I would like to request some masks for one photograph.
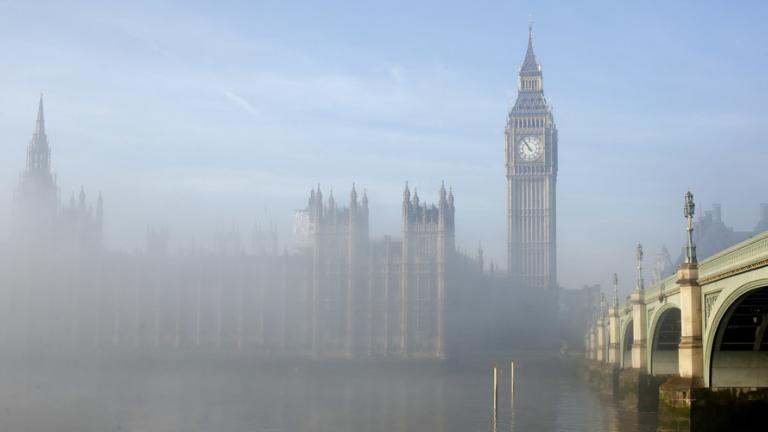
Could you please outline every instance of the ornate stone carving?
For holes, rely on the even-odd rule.
[[[711,310],[717,299],[721,291],[717,291],[717,292],[706,294],[704,298],[704,307],[705,311],[704,318],[704,325],[706,329],[708,326],[710,315]]]

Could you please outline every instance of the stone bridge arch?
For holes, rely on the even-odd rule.
[[[649,372],[653,375],[673,375],[678,373],[679,369],[679,348],[681,332],[681,311],[679,307],[674,304],[667,303],[658,308],[652,318],[649,335],[651,337],[649,349]]]
[[[620,363],[621,369],[627,369],[632,367],[632,347],[634,334],[633,333],[633,319],[628,319],[623,324],[621,331],[621,346]]]
[[[768,387],[768,279],[757,279],[732,290],[723,289],[712,308],[712,318],[708,320],[706,344],[704,355],[704,367],[706,383],[709,387]]]

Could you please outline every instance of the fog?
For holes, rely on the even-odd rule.
[[[536,45],[545,75],[545,88],[563,135],[559,182],[560,284],[573,288],[597,282],[607,285],[614,271],[631,278],[633,245],[641,240],[653,254],[664,245],[677,252],[683,238],[679,214],[680,196],[690,187],[703,207],[722,202],[726,220],[740,231],[755,226],[760,196],[757,159],[743,156],[762,151],[765,86],[759,73],[765,36],[752,21],[761,14],[701,5],[693,23],[687,6],[674,6],[660,16],[651,4],[618,11],[594,4],[579,8],[549,5],[421,6],[410,14],[393,5],[377,13],[360,8],[311,8],[323,18],[314,21],[299,12],[303,7],[227,5],[220,7],[126,6],[115,9],[91,5],[68,8],[55,4],[32,8],[19,4],[7,6],[2,27],[4,97],[0,105],[3,149],[0,201],[9,202],[29,137],[38,93],[48,95],[54,162],[64,200],[84,184],[90,192],[103,191],[110,210],[106,242],[119,249],[137,249],[146,225],[169,225],[172,237],[210,242],[216,229],[236,223],[246,230],[267,212],[287,239],[291,215],[314,184],[346,192],[353,181],[366,185],[372,198],[372,231],[379,236],[398,230],[399,194],[406,179],[432,195],[443,178],[461,195],[459,238],[464,247],[474,249],[481,240],[489,258],[505,266],[505,245],[495,233],[505,231],[503,162],[500,156],[505,112],[515,95],[515,75],[525,49],[525,21],[529,12],[536,18]],[[725,183],[709,173],[722,172],[724,164],[743,166]],[[595,249],[587,260],[578,252],[588,242]],[[367,21],[363,38],[348,38]],[[725,75],[733,77],[727,89],[720,90]],[[637,23],[635,32],[622,31],[628,23]],[[601,23],[582,32],[582,22]],[[405,34],[423,35],[405,44]],[[405,32],[393,32],[395,21]]]
[[[590,406],[566,407],[564,418],[599,430],[616,430],[621,416],[580,392],[571,366],[536,357],[542,353],[567,355],[581,349],[583,328],[594,315],[601,287],[609,299],[612,274],[619,273],[619,299],[636,285],[635,245],[645,246],[645,278],[651,282],[674,272],[685,237],[683,193],[693,190],[699,207],[695,233],[702,259],[768,228],[768,197],[763,186],[768,87],[764,75],[768,36],[761,28],[766,6],[757,2],[746,8],[699,5],[635,5],[620,9],[593,2],[580,6],[542,2],[335,4],[132,4],[119,5],[3,3],[0,26],[0,276],[0,352],[8,366],[2,400],[10,404],[3,428],[46,431],[61,421],[71,430],[366,430],[352,412],[366,412],[375,430],[486,430],[487,365],[521,358],[525,380],[550,379],[540,361],[561,372],[562,392],[531,391],[505,421],[507,430],[559,430],[559,423],[536,423],[522,407],[575,394]],[[536,154],[550,176],[520,204],[546,202],[518,243],[515,218],[514,165],[518,163],[515,118],[525,88],[543,92],[544,115],[532,119],[544,138]],[[525,76],[524,63],[535,46],[535,71]],[[383,372],[369,376],[363,364],[386,365]],[[471,413],[469,422],[452,416],[457,406]],[[40,410],[53,399],[62,400],[63,408]],[[455,400],[462,388],[475,400]]]

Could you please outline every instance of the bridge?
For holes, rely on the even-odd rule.
[[[648,287],[644,286],[642,275],[642,247],[638,245],[638,274],[633,292],[621,305],[616,294],[618,282],[614,275],[614,298],[605,315],[604,304],[585,337],[586,355],[591,368],[591,379],[617,399],[643,410],[660,412],[659,430],[703,430],[695,424],[715,428],[713,418],[720,422],[732,421],[736,411],[752,413],[745,417],[742,412],[738,421],[757,415],[768,406],[768,231],[737,244],[701,262],[697,262],[692,234],[693,198],[690,193],[686,195],[685,215],[688,221],[688,242],[685,261],[675,274]],[[718,406],[727,412],[718,413]]]

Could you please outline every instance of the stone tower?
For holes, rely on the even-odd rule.
[[[51,151],[46,134],[42,94],[39,103],[36,123],[34,132],[26,151],[26,164],[24,170],[21,174],[15,196],[14,225],[12,236],[19,246],[24,246],[36,250],[49,247],[53,244],[55,218],[58,204],[58,190],[50,162]]]
[[[430,205],[421,202],[415,189],[412,198],[407,183],[403,194],[402,211],[402,232],[400,314],[401,337],[399,342],[401,355],[409,357],[440,358],[445,357],[445,307],[447,287],[447,274],[455,249],[455,204],[453,192],[445,190],[445,184],[440,185],[438,205]]]
[[[514,286],[537,289],[555,288],[557,284],[556,273],[556,187],[557,165],[557,131],[551,109],[544,96],[541,68],[534,53],[532,28],[529,24],[529,35],[527,51],[519,73],[517,100],[509,112],[505,132],[505,147],[508,212],[508,272]]]
[[[368,200],[365,192],[361,201],[353,184],[348,207],[338,206],[331,191],[326,204],[319,186],[311,192],[307,209],[310,227],[312,263],[312,281],[310,297],[310,333],[311,351],[315,357],[355,357],[360,351],[367,334],[364,311],[368,302],[368,279],[369,227]]]

